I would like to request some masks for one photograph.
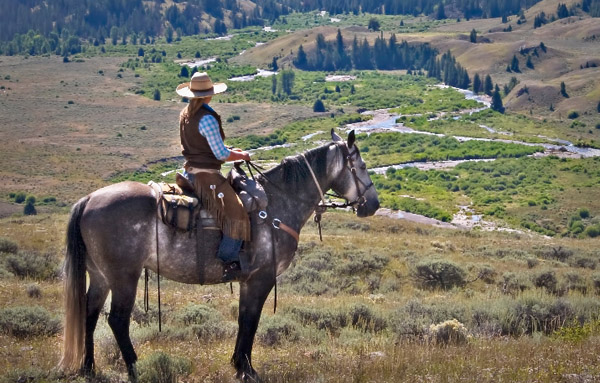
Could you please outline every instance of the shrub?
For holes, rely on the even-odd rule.
[[[192,304],[187,306],[175,316],[175,320],[189,326],[191,331],[197,338],[207,340],[212,340],[225,337],[230,336],[234,333],[233,325],[225,320],[219,311],[209,306]]]
[[[340,264],[336,269],[341,273],[349,275],[364,274],[370,274],[382,270],[389,262],[389,256],[381,254],[361,251],[355,251],[357,252],[345,255],[344,258],[348,258],[348,262]]]
[[[547,292],[551,294],[556,294],[558,291],[558,281],[554,271],[548,270],[550,271],[544,271],[538,274],[533,277],[533,282],[536,287],[546,289]]]
[[[157,305],[150,305],[147,312],[140,302],[137,302],[132,311],[131,319],[137,323],[141,326],[148,326],[154,323],[158,323],[158,309]],[[167,313],[165,313],[165,307],[162,310],[162,318],[164,319]]]
[[[516,335],[531,334],[535,332],[542,332],[548,334],[560,328],[567,322],[574,319],[574,310],[568,302],[561,300],[557,300],[552,302],[543,300],[535,297],[527,297],[514,303],[508,309],[502,321],[503,334],[508,335]]]
[[[299,326],[297,322],[285,316],[277,315],[273,316],[267,316],[262,319],[258,331],[258,339],[263,343],[269,346],[274,346],[280,344],[285,340],[290,341],[295,341],[299,339]]]
[[[34,298],[38,299],[41,298],[42,293],[40,288],[39,285],[35,284],[31,284],[26,287],[27,294],[30,298]]]
[[[579,216],[584,219],[589,218],[590,216],[589,210],[586,208],[580,208],[577,213],[578,213]]]
[[[531,285],[527,277],[521,274],[517,274],[512,272],[508,272],[503,274],[503,278],[502,289],[503,293],[508,294],[513,294],[524,291],[529,288]]]
[[[14,336],[18,338],[25,338],[31,336],[42,336],[40,335],[50,336],[58,334],[61,330],[61,320],[52,316],[47,310],[39,306],[31,307],[15,307],[0,309],[0,330],[2,333]]]
[[[422,303],[417,300],[411,300],[405,305],[396,310],[388,320],[389,326],[398,337],[405,338],[422,338],[427,335],[427,331],[430,325],[443,322],[453,318],[463,321],[467,319],[466,308],[455,302],[442,302],[426,304]]]
[[[497,273],[491,266],[488,265],[484,265],[480,268],[479,273],[479,278],[483,281],[488,284],[492,284],[495,283],[495,280]]]
[[[160,89],[156,89],[154,90],[153,99],[156,101],[160,101],[161,99],[161,94],[159,90]]]
[[[43,254],[33,251],[21,251],[16,254],[11,254],[5,259],[7,271],[9,271],[19,278],[31,278],[39,280],[55,279],[60,275],[60,267],[58,262],[52,254],[48,253]]]
[[[573,110],[568,113],[568,118],[571,119],[575,119],[579,117],[579,112]]]
[[[596,294],[600,294],[600,273],[597,272],[592,275],[592,281]]]
[[[593,225],[589,226],[584,230],[583,234],[588,237],[594,238],[599,236],[600,234],[600,224],[596,225]]]
[[[17,192],[16,194],[15,192],[14,201],[16,203],[22,203],[26,200],[27,196],[25,192]]]
[[[0,253],[7,253],[16,254],[18,251],[18,244],[13,241],[9,239],[4,237],[0,237]]]
[[[539,263],[539,259],[535,257],[531,257],[527,258],[527,265],[529,269],[536,267]]]
[[[349,315],[351,319],[352,326],[367,332],[379,332],[383,330],[388,326],[385,319],[374,314],[371,308],[363,304],[359,303],[352,306],[349,311]]]
[[[597,266],[598,261],[592,256],[582,255],[579,255],[575,256],[569,260],[569,265],[573,267],[587,268],[588,269],[595,270]]]
[[[428,333],[429,340],[434,344],[441,345],[458,345],[466,343],[468,338],[468,332],[465,326],[455,319],[451,319],[436,325],[430,325]]]
[[[587,284],[585,278],[581,276],[578,272],[571,271],[565,274],[565,290],[570,291],[578,291],[583,294],[587,293]]]
[[[554,259],[559,261],[564,262],[573,255],[573,251],[569,249],[564,248],[560,246],[542,250],[539,255],[545,259]]]
[[[347,314],[338,309],[338,310],[327,308],[297,307],[293,307],[290,311],[302,324],[310,324],[314,325],[319,329],[328,331],[334,333],[341,329],[342,327],[346,327],[348,323]]]
[[[593,323],[586,323],[582,325],[578,321],[573,321],[572,323],[557,330],[552,334],[552,338],[557,340],[566,341],[574,343],[578,343],[583,341],[587,339],[592,335],[597,332],[600,325],[600,322],[597,321]]]
[[[190,360],[170,356],[163,352],[156,352],[138,362],[139,380],[140,383],[177,383],[179,377],[186,376],[191,373],[192,367]]]
[[[414,275],[419,284],[423,287],[433,289],[439,288],[444,289],[449,289],[458,286],[464,286],[466,282],[465,278],[466,274],[464,270],[459,266],[452,262],[440,259],[428,259],[422,261],[416,265]]]

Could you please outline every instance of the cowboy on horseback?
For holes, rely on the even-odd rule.
[[[240,272],[239,254],[243,241],[249,241],[251,237],[250,224],[247,213],[240,199],[225,177],[220,172],[223,162],[241,160],[250,161],[249,153],[240,149],[226,147],[224,143],[225,136],[220,115],[208,105],[214,95],[225,92],[228,86],[223,83],[213,83],[207,73],[196,72],[189,82],[180,84],[176,90],[177,94],[188,99],[190,103],[181,111],[179,119],[182,153],[185,159],[184,175],[191,183],[202,204],[216,219],[223,234],[217,255],[225,264],[224,280],[234,279]]]

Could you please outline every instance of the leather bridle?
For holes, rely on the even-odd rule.
[[[370,188],[375,187],[372,181],[366,184],[359,178],[354,161],[361,155],[356,145],[351,153],[346,143],[333,143],[340,149],[344,163],[344,167],[351,173],[356,190],[357,196],[355,200],[349,202],[347,198],[336,193],[323,193],[315,174],[309,162],[303,154],[301,155],[306,164],[321,198],[321,203],[315,209],[314,221],[318,224],[319,230],[319,235],[322,241],[321,228],[320,224],[322,215],[329,208],[345,208],[350,207],[354,210],[367,202],[365,195]],[[260,167],[249,161],[245,161],[253,178],[252,167],[266,180],[281,191],[287,194],[280,186],[273,182],[262,172]],[[342,199],[347,202],[341,204],[333,202],[331,203],[326,203],[324,197],[325,194],[332,197]],[[280,220],[274,218],[273,224],[273,228],[280,229],[285,226]],[[298,242],[298,234],[292,229],[290,230],[284,230],[294,237]],[[277,226],[274,221],[278,221]],[[267,215],[265,212],[265,219]]]
[[[359,149],[355,146],[353,146],[353,151],[351,152],[346,144],[342,144],[337,146],[341,149],[344,160],[344,166],[348,168],[351,173],[356,189],[357,194],[357,198],[353,201],[345,203],[348,206],[355,207],[356,205],[361,206],[366,203],[366,199],[365,195],[368,190],[372,187],[374,187],[374,183],[372,181],[368,184],[366,184],[358,177],[353,157],[356,156],[357,159],[360,155]],[[343,196],[333,195],[336,197],[345,199]],[[362,192],[360,186],[360,185],[364,186]]]

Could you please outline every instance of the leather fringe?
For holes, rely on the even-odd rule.
[[[195,186],[203,208],[208,210],[215,218],[221,230],[229,236],[235,239],[241,239],[248,242],[251,238],[251,229],[249,219],[241,201],[226,179],[219,174],[222,182],[216,186],[216,190],[210,190],[210,181],[207,188],[207,180],[200,180],[204,175],[197,174],[195,178]],[[227,195],[226,199],[225,206],[222,205],[221,199],[215,197],[220,191]]]

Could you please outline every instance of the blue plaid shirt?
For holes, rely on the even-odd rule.
[[[218,122],[214,116],[210,115],[205,115],[199,122],[199,133],[206,138],[213,153],[218,160],[224,161],[230,156],[230,150],[226,147],[220,134]],[[202,107],[214,113],[214,110],[205,103]]]

